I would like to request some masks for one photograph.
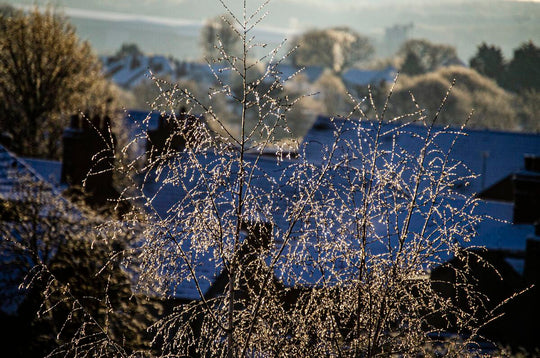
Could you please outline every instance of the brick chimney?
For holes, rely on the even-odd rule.
[[[536,237],[528,239],[526,245],[525,265],[524,270],[524,277],[527,284],[531,284],[540,285],[540,236],[536,235]],[[540,223],[536,223],[536,230],[539,230]]]
[[[533,172],[540,173],[540,155],[525,154],[524,158],[525,166],[525,170]]]
[[[514,196],[514,224],[533,224],[540,219],[540,156],[536,155],[526,155],[524,159],[525,163],[525,171],[514,174],[513,178]]]
[[[146,149],[150,160],[154,160],[158,157],[170,150],[181,152],[185,149],[187,143],[193,143],[197,140],[195,132],[199,122],[204,124],[204,118],[200,118],[186,113],[186,109],[182,107],[179,113],[174,116],[171,114],[161,115],[159,119],[157,129],[148,131],[148,139]]]
[[[267,222],[260,222],[242,221],[241,225],[241,229],[245,236],[238,250],[235,254],[237,263],[241,269],[238,275],[239,284],[237,290],[237,296],[246,299],[250,299],[248,287],[257,291],[260,289],[260,273],[262,269],[264,271],[271,270],[264,261],[265,253],[272,247],[273,225]],[[229,272],[225,267],[205,294],[206,299],[212,298],[223,294],[228,281]],[[267,284],[275,284],[274,279]]]
[[[109,190],[112,186],[112,176],[113,154],[111,151],[115,144],[115,137],[111,138],[109,131],[111,121],[108,116],[94,116],[90,121],[85,114],[84,118],[80,115],[76,114],[71,116],[69,127],[64,130],[63,137],[63,155],[61,179],[62,183],[66,183],[72,186],[79,186],[85,184],[85,191],[97,194],[104,190]]]

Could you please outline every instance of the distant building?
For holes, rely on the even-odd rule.
[[[397,74],[397,70],[394,66],[389,66],[384,69],[380,70],[365,70],[356,68],[352,68],[348,70],[344,73],[342,77],[345,84],[348,88],[359,86],[378,85],[382,83],[387,84],[393,83],[396,78]]]
[[[221,63],[214,63],[182,61],[177,61],[164,56],[154,55],[146,55],[139,53],[119,57],[115,56],[107,57],[101,57],[104,69],[104,74],[119,86],[128,89],[132,89],[143,82],[151,80],[151,76],[153,75],[159,78],[167,78],[172,81],[185,80],[201,83],[206,86],[211,86],[217,83],[216,76],[227,82],[230,74],[230,70],[225,70],[227,66]],[[305,79],[307,85],[312,84],[317,81],[324,71],[323,67],[312,66],[301,70],[289,64],[278,64],[272,69],[284,84],[288,79],[298,75]],[[273,81],[273,76],[265,77],[265,81]],[[287,85],[291,85],[290,81]]]
[[[175,78],[176,70],[175,62],[163,56],[158,55],[152,56],[148,56],[143,54],[137,53],[118,58],[115,56],[102,58],[104,75],[112,80],[111,81],[123,88],[133,88],[145,81],[150,79],[153,74],[159,78],[166,77]]]
[[[508,204],[512,209],[507,211],[504,219],[508,221],[491,228],[487,227],[479,233],[480,244],[485,244],[487,248],[472,248],[462,253],[476,280],[478,291],[489,299],[486,309],[493,309],[496,305],[512,296],[517,292],[523,292],[502,307],[504,315],[484,328],[480,333],[491,340],[515,347],[521,347],[532,351],[540,346],[537,335],[537,329],[540,318],[540,263],[540,155],[530,155],[526,154],[523,168],[506,176],[492,185],[486,188],[476,195],[494,206],[496,202]],[[436,282],[435,287],[442,294],[452,298],[455,291],[449,287],[456,280],[453,269],[464,265],[464,261],[454,258],[444,265],[434,269],[430,276]]]
[[[413,22],[408,24],[397,24],[390,27],[386,27],[382,43],[380,47],[380,51],[383,56],[391,56],[395,54],[399,49],[403,43],[404,43],[409,39],[410,33],[414,27]]]

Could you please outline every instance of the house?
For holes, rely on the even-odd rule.
[[[511,173],[495,183],[479,192],[477,196],[484,200],[512,203],[514,208],[513,211],[513,224],[536,224],[540,219],[540,157],[533,154],[526,154],[524,157],[524,165],[522,169]]]
[[[460,258],[448,257],[446,263],[432,269],[430,275],[435,290],[467,309],[469,302],[465,302],[467,296],[456,288],[456,278],[454,269],[468,265],[479,292],[488,298],[485,310],[493,309],[501,302],[523,290],[530,289],[504,306],[504,316],[485,327],[480,333],[493,340],[516,347],[523,346],[532,349],[539,346],[536,335],[540,312],[537,302],[540,298],[540,291],[536,288],[540,283],[540,270],[538,264],[540,257],[540,135],[482,130],[464,130],[463,135],[441,132],[442,128],[434,128],[437,150],[444,154],[451,148],[451,156],[456,162],[466,164],[457,168],[457,173],[469,178],[454,188],[458,194],[480,198],[475,209],[477,214],[484,216],[484,220],[475,225],[476,237],[469,242],[460,242],[462,249]],[[398,133],[393,131],[401,124],[384,124],[380,131],[383,135],[379,150],[391,152],[391,148],[406,148],[412,153],[419,152],[417,138],[424,136],[429,129],[422,125],[409,125]],[[320,116],[304,140],[312,145],[306,152],[310,162],[323,163],[321,148],[332,139],[342,123],[339,119],[333,121]],[[377,123],[363,122],[360,131],[346,128],[348,124],[344,124],[342,139],[346,141],[354,141],[361,131],[378,131]],[[367,151],[371,150],[368,141],[363,148]],[[471,173],[479,173],[475,178]]]
[[[513,172],[530,174],[531,170],[522,171],[524,154],[540,152],[540,136],[531,134],[473,130],[466,130],[461,135],[435,127],[436,149],[443,154],[452,147],[452,158],[458,165],[457,173],[469,179],[458,183],[455,189],[458,193],[468,196],[478,193],[480,198],[494,191],[503,193],[508,184],[503,178]],[[294,187],[286,184],[293,168],[301,159],[318,168],[324,163],[323,148],[334,141],[337,127],[342,131],[340,139],[346,142],[355,140],[361,131],[369,138],[377,128],[377,123],[367,121],[359,122],[319,117],[304,139],[298,158],[277,160],[269,155],[258,156],[256,151],[246,155],[245,162],[254,167],[253,186],[262,199],[276,184],[282,197],[275,203],[282,212],[297,194]],[[525,251],[528,238],[534,235],[534,227],[529,223],[508,224],[505,220],[511,222],[514,211],[513,203],[480,201],[476,210],[480,214],[498,219],[486,220],[475,227],[477,238],[473,243],[462,242],[462,246],[481,245],[493,250]],[[138,180],[145,196],[151,199],[152,210],[161,218],[168,218],[175,213],[170,209],[183,202],[186,191],[192,189],[198,184],[195,179],[181,187],[173,182],[174,167],[169,167],[159,173],[139,176]],[[402,148],[413,153],[419,150],[419,138],[425,136],[428,128],[422,125],[410,125],[404,128],[399,124],[382,124],[381,151],[388,151],[392,148]],[[146,121],[147,114],[142,112],[128,112],[127,121],[131,126],[133,132],[146,138],[142,133],[148,131],[148,138],[152,139],[159,131],[164,129],[165,120],[156,113],[149,115]],[[210,252],[192,264],[201,269],[200,289],[205,293],[211,291],[215,281],[221,275],[221,263],[211,260],[214,252]],[[62,174],[69,166],[70,160],[66,157],[63,170],[60,163],[32,159],[27,162],[35,167],[27,166],[47,179],[61,183]],[[253,217],[268,223],[273,222],[274,245],[281,244],[281,234],[287,230],[289,222],[286,215],[275,215],[271,219],[260,212],[254,211]],[[171,289],[174,296],[187,299],[198,299],[200,295],[193,281],[177,282]],[[211,171],[214,163],[221,163],[234,154],[209,150],[199,155],[199,163]],[[70,136],[81,135],[83,129],[74,117],[70,128],[66,132],[68,146]],[[523,272],[524,263],[510,256],[507,261],[519,272]],[[275,276],[285,282],[292,282],[285,273],[276,271]],[[232,166],[227,180],[234,180],[235,170]],[[142,144],[139,155],[150,148]],[[364,145],[361,150],[370,151],[369,145]],[[189,242],[185,241],[185,250],[189,250]],[[336,176],[336,185],[340,184],[340,178]],[[174,165],[182,166],[182,159]],[[474,177],[471,173],[478,173],[480,177]],[[66,151],[68,155],[78,150]],[[180,154],[184,149],[180,146],[178,150]],[[225,199],[228,194],[222,193]],[[266,203],[265,198],[260,203]],[[378,249],[373,245],[372,250]]]
[[[84,185],[85,197],[89,205],[96,208],[108,205],[109,201],[118,198],[119,194],[113,185],[113,152],[116,145],[116,137],[109,132],[110,117],[93,116],[76,114],[70,117],[69,126],[64,130],[62,139],[63,147],[62,161],[33,158],[21,158],[2,147],[5,157],[13,161],[14,168],[19,168],[20,170],[6,171],[7,166],[0,170],[0,174],[9,177],[5,182],[11,185],[5,187],[5,192],[13,189],[13,185],[17,183],[19,177],[27,177],[29,174],[33,181],[45,183],[55,195],[59,195],[63,192],[78,195],[80,190]],[[128,210],[127,206],[122,210]]]
[[[521,245],[488,250],[481,253],[487,263],[496,268],[502,280],[492,279],[480,280],[482,292],[495,302],[499,302],[516,292],[526,291],[505,306],[505,314],[503,318],[486,328],[485,334],[498,340],[514,346],[522,346],[531,350],[540,347],[536,336],[537,324],[540,319],[540,307],[536,304],[540,299],[540,232],[540,156],[537,152],[533,154],[525,154],[523,168],[509,174],[490,186],[481,191],[477,196],[485,201],[492,202],[506,203],[513,208],[511,215],[505,228],[496,232],[491,231],[488,235],[499,237],[502,243],[506,235],[506,240],[513,240],[521,243]],[[476,271],[485,275],[486,269],[479,266]],[[529,230],[534,226],[534,231]],[[530,229],[525,232],[524,228]]]
[[[457,182],[455,190],[461,195],[470,196],[495,183],[506,174],[521,168],[524,153],[540,153],[540,136],[530,134],[489,131],[467,130],[461,135],[436,127],[436,150],[443,154],[452,147],[452,158],[457,164],[457,173],[466,178],[461,182]],[[262,198],[277,185],[282,196],[277,203],[276,214],[285,212],[290,199],[296,197],[297,193],[294,188],[285,182],[296,164],[304,158],[311,165],[320,166],[324,163],[323,148],[334,141],[335,130],[342,125],[349,126],[351,122],[323,117],[319,117],[305,138],[300,153],[300,158],[277,160],[268,155],[258,156],[256,152],[246,156],[245,160],[248,166],[255,165],[253,186]],[[495,203],[482,201],[477,204],[476,213],[486,217],[492,217],[497,220],[487,220],[475,226],[478,236],[472,243],[462,242],[462,246],[481,245],[493,249],[509,249],[524,250],[527,239],[534,231],[533,225],[510,225],[502,221],[511,219],[513,207],[508,203]],[[182,188],[177,184],[179,178],[173,173],[174,169],[170,166],[156,175],[147,176],[151,179],[143,183],[146,197],[151,198],[152,206],[161,218],[169,218],[176,213],[169,210],[182,201],[187,191],[194,189],[198,185],[196,180],[192,180]],[[380,151],[388,151],[393,147],[403,148],[412,153],[419,150],[422,143],[418,139],[426,135],[428,128],[422,125],[410,125],[403,129],[399,123],[383,124]],[[200,257],[200,261],[191,263],[201,268],[201,288],[203,292],[211,291],[216,278],[220,276],[221,268],[220,263],[208,259],[215,254],[210,251],[207,256]],[[253,216],[265,222],[272,222],[274,226],[274,245],[282,244],[281,235],[287,230],[290,218],[279,214],[275,215],[271,218],[260,212],[253,212]],[[213,166],[233,158],[233,154],[209,150],[198,157],[198,163],[211,173]],[[358,137],[358,130],[363,131],[368,137],[376,131],[376,123],[369,121],[357,123],[358,127],[342,128],[341,141],[351,141]],[[199,295],[192,280],[175,285],[174,294],[193,299],[198,299]],[[277,270],[274,275],[285,282],[295,282],[284,273]],[[233,163],[227,178],[233,182],[236,169]],[[335,186],[341,185],[340,178],[336,176]],[[188,177],[196,177],[201,174],[194,171]],[[180,159],[175,165],[182,167],[184,160]],[[363,150],[370,151],[369,146],[365,145]],[[316,272],[310,279],[317,280]],[[375,254],[377,249],[375,244],[372,249]],[[479,173],[480,177],[475,177],[472,173]],[[225,202],[228,196],[223,192]],[[266,203],[264,198],[261,203]]]
[[[151,75],[161,78],[168,78],[171,82],[182,80],[202,83],[206,86],[213,86],[218,82],[216,77],[225,82],[230,82],[234,76],[225,63],[212,63],[188,61],[178,61],[159,55],[145,55],[141,53],[137,53],[121,57],[102,57],[104,73],[111,81],[124,88],[131,89],[151,79]],[[293,90],[300,91],[308,91],[310,86],[317,81],[324,72],[325,68],[318,66],[312,66],[301,69],[289,64],[280,63],[276,64],[267,64],[281,81]],[[285,82],[289,79],[297,76],[302,77],[302,83]],[[379,77],[384,75],[375,73],[368,75],[375,80],[379,81]],[[274,81],[274,76],[268,76],[263,80],[268,84]]]
[[[160,77],[175,77],[175,72],[174,63],[169,59],[164,56],[159,55],[149,56],[140,53],[136,53],[118,58],[116,57],[103,58],[102,61],[104,65],[104,74],[119,86],[126,88],[133,88],[145,81],[149,79],[151,74]]]
[[[319,231],[316,223],[300,217],[298,226],[292,223],[289,209],[299,198],[298,181],[291,180],[295,165],[301,164],[309,168],[308,173],[315,175],[328,162],[323,149],[333,143],[337,134],[346,145],[335,150],[335,160],[352,154],[351,167],[362,166],[362,157],[371,153],[374,136],[380,136],[379,147],[381,162],[393,160],[392,153],[418,153],[429,130],[436,140],[432,147],[434,154],[451,152],[458,173],[466,178],[462,182],[454,183],[456,192],[465,196],[477,193],[485,199],[489,197],[513,202],[478,201],[477,213],[497,219],[477,223],[472,227],[478,234],[474,242],[459,242],[465,248],[479,245],[486,246],[495,263],[500,263],[501,271],[514,279],[538,280],[538,247],[533,224],[537,193],[534,184],[537,179],[538,164],[533,155],[540,153],[540,136],[531,134],[470,130],[459,133],[439,127],[429,128],[423,125],[409,125],[405,127],[398,123],[386,123],[379,126],[376,122],[335,119],[320,116],[304,139],[298,158],[278,158],[267,155],[259,156],[256,150],[245,156],[245,164],[251,169],[253,198],[257,199],[255,205],[248,204],[249,219],[241,223],[242,239],[238,253],[250,269],[240,278],[239,291],[257,284],[249,273],[267,269],[266,263],[253,256],[253,250],[266,251],[280,249],[288,232],[294,240],[310,234],[317,239],[336,233],[337,226],[324,227]],[[223,186],[213,187],[212,195],[216,197],[217,212],[225,212],[231,209],[232,190],[227,189],[227,181],[234,183],[239,171],[234,161],[234,148],[230,147],[230,152],[213,150],[211,146],[196,154],[179,145],[176,149],[179,156],[159,170],[151,167],[136,178],[142,194],[149,199],[145,206],[152,218],[157,219],[166,234],[177,235],[182,239],[175,244],[186,254],[200,243],[191,240],[189,235],[182,236],[185,228],[175,220],[177,206],[181,205],[188,210],[197,209],[186,195],[199,195],[202,204],[208,193],[204,186],[204,179],[223,180]],[[226,284],[227,274],[216,247],[208,247],[203,255],[182,257],[168,248],[170,243],[163,242],[160,261],[146,262],[139,268],[143,273],[154,270],[165,277],[165,292],[181,301],[199,300],[203,296],[208,299],[221,295]],[[271,272],[273,288],[285,291],[284,302],[296,300],[292,288],[304,288],[330,277],[327,273],[303,268],[310,263],[300,260],[288,270],[283,270],[278,266]],[[0,161],[0,182],[9,189],[10,167],[19,168],[37,178],[62,178],[62,164],[46,161],[30,160],[26,162],[7,152],[5,161]],[[151,129],[147,139],[161,129],[171,131],[166,125],[166,118],[159,118],[159,114],[151,114],[146,121],[139,122],[144,113],[132,112],[129,119],[134,129],[143,133]],[[74,135],[84,135],[84,126],[74,117],[70,127],[66,132],[67,145]],[[191,279],[175,280],[174,271],[186,269],[185,260],[196,273]],[[334,181],[327,184],[338,188],[350,185],[339,170],[332,173]],[[369,253],[380,254],[381,246],[375,241],[368,245]],[[142,239],[155,242],[163,238],[158,229],[153,236]],[[189,160],[197,159],[203,170],[191,167]],[[185,122],[196,126],[202,123],[190,118]],[[315,200],[327,199],[324,189]],[[303,247],[304,252],[315,254],[311,247]],[[519,253],[512,256],[500,256],[501,252]],[[278,200],[273,202],[267,197],[276,193]],[[521,202],[533,210],[521,210]],[[519,219],[515,224],[508,223],[517,215]],[[373,228],[374,235],[381,228],[375,224]],[[271,210],[261,210],[266,205],[272,205]],[[200,220],[211,222],[212,215]],[[512,195],[508,194],[507,187],[513,188]],[[336,269],[343,263],[334,262]],[[475,177],[471,172],[477,172],[481,176]],[[411,227],[417,225],[413,217]],[[177,173],[184,170],[183,176]]]
[[[106,77],[121,87],[128,89],[132,89],[145,82],[150,81],[152,75],[158,78],[167,78],[172,81],[187,80],[203,83],[207,85],[211,85],[215,83],[215,76],[222,73],[222,71],[226,66],[222,64],[209,64],[202,62],[177,61],[162,55],[147,55],[139,53],[118,57],[102,57],[103,71]]]
[[[101,214],[114,218],[117,213],[124,213],[131,209],[130,204],[114,202],[120,196],[113,184],[112,166],[114,158],[111,154],[116,144],[115,137],[109,132],[110,120],[107,116],[82,117],[78,114],[71,117],[69,126],[63,131],[63,153],[62,162],[35,158],[21,158],[0,145],[0,292],[0,314],[14,314],[25,299],[27,293],[18,287],[29,273],[39,273],[42,264],[50,265],[62,260],[62,255],[67,255],[81,266],[82,258],[72,256],[71,249],[92,257],[95,265],[105,265],[108,244],[100,242],[92,243],[97,251],[90,253],[90,240],[98,235],[95,225]],[[126,267],[120,268],[115,262],[113,270],[129,283],[130,273]],[[90,215],[87,210],[78,205],[80,201],[97,210]],[[66,245],[67,240],[73,240],[78,243],[71,245]],[[64,272],[66,279],[73,277]],[[77,280],[82,275],[75,274]],[[87,287],[93,287],[91,281]],[[78,242],[86,242],[80,246]]]
[[[75,219],[81,215],[77,207],[67,200],[60,196],[60,188],[50,184],[43,176],[53,173],[58,174],[56,164],[51,161],[33,160],[28,162],[20,158],[0,145],[0,277],[0,311],[4,313],[14,313],[24,299],[18,288],[23,278],[33,266],[38,264],[36,257],[45,262],[51,259],[56,253],[56,247],[40,238],[30,241],[35,235],[34,230],[47,231],[42,225],[48,228],[58,229],[61,225],[61,213],[66,212]],[[32,166],[33,164],[42,169],[41,173]]]
[[[389,66],[381,70],[367,70],[356,68],[351,68],[343,73],[342,78],[347,88],[352,88],[360,86],[377,85],[381,83],[388,84],[392,83],[396,78],[397,74],[397,70],[394,66]]]
[[[492,192],[491,187],[507,186],[504,178],[519,173],[523,173],[524,157],[532,155],[538,156],[540,152],[540,135],[512,132],[464,129],[462,135],[457,135],[453,130],[448,131],[441,127],[435,127],[436,145],[438,151],[443,154],[451,148],[451,158],[461,164],[456,170],[459,175],[469,177],[467,181],[461,181],[455,189],[458,193],[469,196],[479,193],[479,198],[488,199],[483,191]],[[527,237],[535,233],[532,225],[509,225],[504,222],[487,220],[477,228],[478,234],[477,244],[491,248],[525,249]],[[400,130],[401,123],[383,124],[381,131],[388,134],[382,136],[380,150],[389,150],[393,146],[404,148],[413,153],[419,151],[418,137],[425,136],[429,128],[422,125],[410,125]],[[321,152],[323,145],[332,141],[336,127],[335,123],[340,123],[340,119],[332,121],[326,117],[319,117],[303,141],[308,144],[306,154],[309,162],[321,163],[323,159]],[[510,200],[482,201],[477,212],[511,223],[514,208]],[[377,130],[377,123],[365,121],[360,125],[365,134]],[[359,132],[344,129],[342,140],[352,140]],[[364,146],[365,151],[370,150],[369,146]]]

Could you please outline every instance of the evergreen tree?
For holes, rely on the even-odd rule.
[[[512,91],[519,92],[527,90],[540,90],[540,48],[535,45],[531,40],[529,42],[522,44],[519,48],[515,49],[513,58],[508,65],[508,69],[504,81],[504,87]]]
[[[486,43],[482,43],[478,48],[477,53],[470,60],[470,67],[474,69],[481,74],[495,80],[500,84],[503,77],[504,77],[505,67],[504,59],[500,48],[492,45],[487,45]]]
[[[421,65],[411,69],[416,71],[423,69],[424,73],[433,71],[442,66],[446,66],[456,61],[459,61],[456,50],[454,47],[448,45],[431,43],[430,41],[423,39],[411,39],[404,43],[398,52],[398,56],[406,60],[410,53],[415,55],[408,60],[411,61],[417,62]]]

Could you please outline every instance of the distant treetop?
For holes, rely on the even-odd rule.
[[[424,39],[411,39],[404,43],[398,52],[397,55],[405,60],[404,61],[401,69],[403,73],[413,75],[430,72],[435,70],[442,66],[452,64],[459,61],[455,47],[443,44],[436,44]]]
[[[501,50],[499,47],[492,45],[488,45],[484,42],[479,46],[476,55],[470,59],[470,67],[476,70],[478,73],[496,80],[500,84],[505,70],[505,61]]]
[[[368,38],[361,35],[347,27],[336,27],[334,28],[319,30],[310,30],[293,40],[291,48],[299,47],[291,54],[291,59],[294,65],[298,67],[306,66],[321,66],[329,68],[336,74],[341,74],[345,70],[358,62],[369,59],[374,54],[374,48]]]

